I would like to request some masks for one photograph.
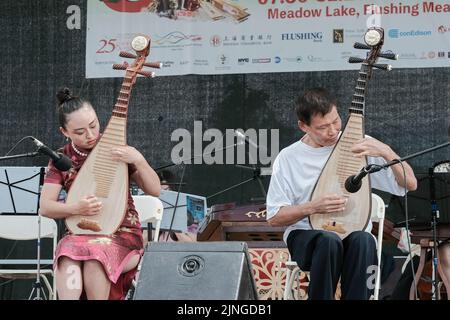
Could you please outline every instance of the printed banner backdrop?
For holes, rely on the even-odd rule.
[[[156,73],[160,75],[213,74],[345,70],[358,69],[360,65],[352,65],[347,62],[349,55],[364,57],[365,51],[353,49],[354,41],[363,42],[363,37],[368,25],[377,24],[385,29],[385,41],[382,50],[398,53],[400,59],[392,63],[394,68],[450,67],[450,5],[447,0],[435,1],[383,1],[365,0],[359,1],[303,0],[123,0],[88,0],[87,13],[86,78],[121,77],[123,72],[112,71],[111,64],[123,61],[118,55],[121,50],[130,51],[130,41],[138,32],[152,37],[151,55],[147,60],[163,62],[163,68]]]

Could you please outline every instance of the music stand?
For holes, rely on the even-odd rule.
[[[0,214],[15,215],[33,215],[37,214],[36,207],[36,203],[39,195],[40,169],[39,167],[0,167]]]
[[[0,179],[0,185],[6,185],[8,191],[7,196],[3,196],[2,192],[0,192],[0,198],[3,205],[10,203],[13,210],[13,212],[8,211],[0,213],[13,214],[38,214],[38,219],[37,252],[37,266],[36,281],[33,285],[33,288],[28,299],[41,300],[41,294],[46,300],[47,298],[40,281],[41,245],[41,218],[39,211],[40,191],[42,187],[45,173],[45,167],[3,167],[0,171],[5,174],[0,177],[6,179],[4,180]],[[13,190],[17,190],[23,198],[28,193],[32,195],[32,197],[36,196],[35,202],[36,200],[35,213],[28,209],[18,213]],[[37,185],[37,190],[34,190],[27,185],[30,189],[25,188],[23,184],[31,183],[34,178],[38,178]],[[0,160],[22,157],[28,157],[37,155],[37,153],[29,153],[29,154],[14,156],[0,157]],[[24,178],[23,173],[27,171],[27,168],[29,168],[30,173],[25,173],[29,176]],[[30,202],[28,201],[20,201],[20,206]],[[8,197],[11,201],[5,201]]]

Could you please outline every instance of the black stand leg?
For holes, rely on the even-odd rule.
[[[45,172],[45,168],[41,167],[40,172],[39,189],[37,205],[38,225],[37,249],[37,268],[36,281],[33,285],[33,288],[29,296],[29,300],[40,300],[47,299],[45,292],[42,287],[40,279],[40,272],[41,240],[41,216],[39,212],[40,204],[39,205],[41,191],[43,184]]]

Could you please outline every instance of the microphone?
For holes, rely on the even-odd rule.
[[[370,172],[365,169],[367,168],[363,168],[357,175],[353,175],[348,177],[345,182],[345,188],[348,192],[353,193],[357,192],[361,187],[362,185],[362,179]]]
[[[58,170],[62,171],[66,171],[70,169],[72,165],[72,164],[71,160],[64,155],[56,152],[51,149],[44,144],[36,138],[32,137],[33,141],[38,148],[38,150],[37,151],[48,156],[52,159],[54,165]]]
[[[373,164],[368,164],[367,166],[363,167],[357,175],[353,175],[347,178],[345,182],[345,188],[348,192],[353,193],[357,192],[361,187],[362,185],[362,179],[367,175],[381,170],[382,169],[387,167],[379,165]],[[400,163],[402,160],[396,159],[391,161],[389,165]]]

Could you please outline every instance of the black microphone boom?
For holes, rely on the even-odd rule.
[[[381,170],[382,166],[374,164],[368,164],[368,165],[361,169],[361,170],[357,175],[353,175],[348,177],[345,182],[345,188],[348,192],[353,193],[357,192],[361,187],[362,185],[362,180],[367,174],[375,172]]]
[[[365,176],[369,174],[374,173],[383,169],[387,169],[388,167],[410,159],[448,146],[450,145],[450,141],[424,150],[404,157],[399,159],[395,159],[386,163],[382,165],[370,164],[363,168],[361,170],[357,175],[353,175],[347,178],[345,182],[345,188],[348,192],[353,193],[357,192],[361,186],[361,181]]]
[[[48,156],[52,159],[53,163],[58,170],[62,171],[66,171],[70,169],[72,165],[71,160],[64,155],[56,152],[51,149],[44,144],[36,138],[32,137],[33,141],[36,145],[38,148],[38,152],[39,152]]]

